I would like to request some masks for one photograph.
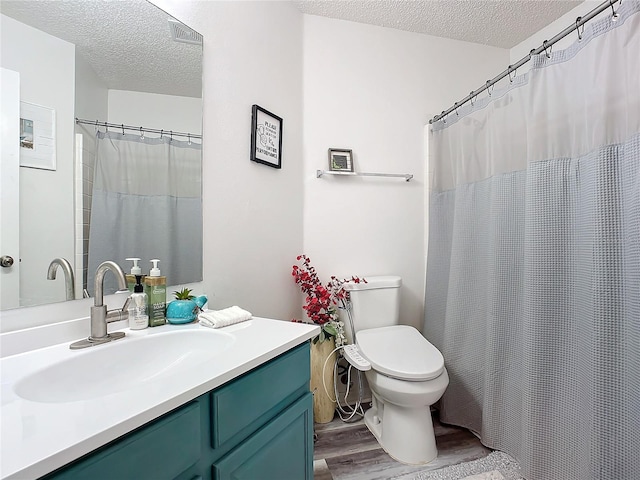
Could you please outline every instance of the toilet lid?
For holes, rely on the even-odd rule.
[[[394,325],[396,326],[383,327],[357,331],[357,342],[360,352],[371,364],[373,368],[381,374],[400,379],[414,381],[425,381],[438,377],[444,369],[444,360],[440,351],[425,339],[419,331],[413,327],[404,325]]]

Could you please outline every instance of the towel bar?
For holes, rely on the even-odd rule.
[[[404,174],[382,173],[351,172],[328,171],[326,170],[317,170],[317,179],[325,175],[331,175],[354,176],[364,176],[387,177],[393,177],[404,178],[408,182],[413,178],[413,174]]]

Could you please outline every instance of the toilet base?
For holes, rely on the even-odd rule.
[[[373,392],[372,407],[365,412],[365,424],[378,441],[381,446],[391,457],[400,462],[411,465],[424,465],[434,460],[437,456],[437,450],[430,406],[415,408],[400,407],[392,404],[383,402]]]

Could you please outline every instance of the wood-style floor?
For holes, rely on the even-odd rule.
[[[434,413],[434,427],[438,452],[438,458],[426,466],[410,466],[399,463],[386,454],[361,420],[356,423],[346,424],[337,417],[330,423],[314,425],[317,436],[314,452],[314,476],[316,480],[408,480],[413,478],[418,472],[443,468],[448,466],[481,458],[489,454],[491,450],[483,446],[475,436],[466,429],[444,425],[439,422],[436,413]]]

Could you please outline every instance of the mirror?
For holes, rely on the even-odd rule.
[[[131,264],[125,257],[141,257],[142,273],[149,273],[151,258],[160,258],[160,267],[169,285],[202,281],[201,147],[202,107],[202,37],[146,0],[88,1],[4,0],[0,5],[1,21],[2,111],[4,123],[6,98],[19,98],[20,138],[18,145],[20,164],[15,170],[20,182],[4,183],[13,177],[6,171],[11,152],[2,151],[2,204],[19,205],[15,225],[2,225],[2,231],[12,233],[8,241],[3,234],[0,254],[14,257],[14,265],[0,270],[1,310],[64,301],[66,297],[64,268],[54,266],[54,280],[47,280],[49,265],[56,257],[68,260],[76,280],[72,298],[81,299],[86,288],[93,297],[92,280],[96,265],[103,259],[115,260],[128,274]],[[162,143],[165,150],[184,146],[185,150],[196,150],[196,161],[185,168],[173,166],[168,179],[187,169],[189,186],[167,187],[168,195],[184,195],[189,200],[174,213],[163,206],[141,206],[134,218],[147,220],[158,228],[141,228],[142,223],[116,224],[111,220],[124,218],[119,201],[103,206],[95,194],[94,177],[104,190],[114,183],[125,184],[134,158],[120,156],[125,135],[138,143]],[[143,186],[137,196],[156,196],[156,180],[162,177],[151,153],[135,153],[137,174],[150,181],[134,180]],[[121,164],[100,180],[93,171],[101,171],[102,143],[112,145]],[[124,237],[144,239],[143,247],[125,248],[128,253],[96,252],[99,243],[111,248]],[[7,70],[19,73],[19,92],[5,92],[4,76]],[[177,272],[185,262],[169,254],[160,254],[161,244],[173,246],[187,257],[187,272]],[[106,208],[107,220],[97,219],[98,204]],[[117,188],[102,193],[117,197],[125,194]],[[103,233],[115,231],[117,241],[108,240]],[[172,215],[178,215],[178,224],[165,221]]]

